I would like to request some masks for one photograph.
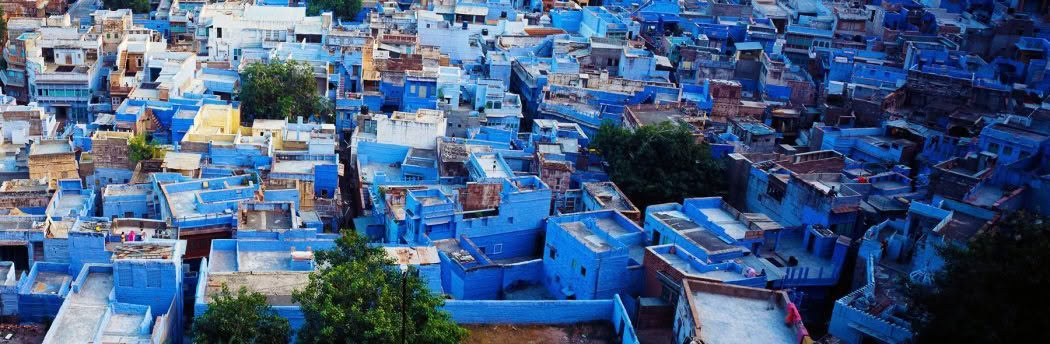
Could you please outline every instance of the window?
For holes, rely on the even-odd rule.
[[[988,147],[988,151],[994,153],[998,154],[999,152],[999,145],[996,143],[989,143]]]
[[[581,276],[586,276],[586,268],[581,266]]]
[[[216,37],[218,38],[222,38],[222,28],[216,28],[217,32]]]
[[[556,259],[557,251],[554,247],[550,246],[549,247],[549,255],[552,260]]]
[[[503,244],[495,244],[493,247],[493,254],[499,254],[503,252]]]
[[[425,86],[420,86],[418,89],[418,97],[424,98],[427,97],[427,87]]]
[[[1010,146],[1003,146],[1002,154],[1005,156],[1008,156],[1012,154],[1012,147]]]
[[[416,93],[416,85],[410,85],[409,89],[409,93],[412,94]]]
[[[157,268],[147,270],[147,279],[146,283],[147,287],[152,288],[161,288],[161,269]]]
[[[124,287],[133,287],[134,283],[133,282],[133,274],[131,268],[126,267],[118,269],[119,281],[119,286]]]
[[[513,224],[514,222],[514,217],[508,217],[508,223]]]

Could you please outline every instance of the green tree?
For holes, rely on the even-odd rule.
[[[323,12],[332,12],[334,17],[343,20],[350,20],[354,18],[361,9],[362,4],[361,0],[311,0],[307,10],[309,15],[317,15]]]
[[[194,320],[190,333],[195,343],[240,343],[263,344],[284,344],[289,342],[291,337],[291,329],[288,320],[277,315],[272,309],[267,302],[266,296],[260,293],[250,291],[242,286],[235,295],[228,288],[224,283],[221,291],[215,295],[206,312]]]
[[[149,13],[151,10],[149,0],[103,0],[103,5],[106,9],[115,10],[127,8],[131,9],[135,13]]]
[[[331,121],[332,107],[328,99],[319,95],[311,66],[306,63],[294,61],[273,61],[269,63],[254,63],[248,66],[242,74],[242,83],[238,96],[242,104],[242,111],[247,121],[258,119],[286,119],[293,120],[298,116],[307,117],[313,115],[325,122]]]
[[[128,143],[130,161],[133,167],[141,160],[160,159],[164,157],[164,149],[155,144],[144,135],[140,134],[131,138]]]
[[[945,261],[943,268],[931,275],[929,284],[907,283],[907,293],[912,306],[908,313],[916,315],[913,325],[917,343],[995,343],[1050,342],[1050,335],[1046,331],[1050,326],[1050,300],[1041,296],[1050,282],[1050,241],[1050,221],[1045,218],[1018,212],[976,236],[965,245],[943,245],[937,252]]]
[[[317,258],[322,268],[310,276],[310,281],[304,288],[293,293],[293,299],[301,305],[306,322],[298,334],[299,343],[459,343],[466,337],[467,331],[454,323],[448,313],[439,309],[444,303],[443,299],[429,290],[414,268],[403,273],[394,268],[391,261],[381,249],[368,246],[364,238],[352,231],[345,231],[334,250],[318,252]]]
[[[612,181],[642,210],[649,205],[672,202],[681,202],[684,198],[724,195],[726,188],[724,163],[712,158],[708,145],[697,143],[690,128],[670,122],[665,122],[655,125],[647,125],[633,131],[607,123],[603,124],[591,145],[608,164],[607,171]]]

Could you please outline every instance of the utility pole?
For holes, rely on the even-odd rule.
[[[402,272],[401,291],[402,296],[401,301],[401,311],[402,315],[401,328],[401,334],[402,344],[406,344],[406,329],[407,315],[406,311],[407,289],[407,279],[408,273],[407,269]]]

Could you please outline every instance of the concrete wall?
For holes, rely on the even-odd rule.
[[[442,308],[451,314],[454,321],[460,324],[540,324],[555,325],[597,321],[608,321],[623,340],[619,343],[629,344],[640,343],[626,309],[619,295],[614,295],[612,299],[600,300],[525,301],[480,301],[448,300]]]
[[[462,324],[565,324],[610,319],[614,306],[614,301],[610,299],[604,300],[568,300],[546,301],[491,301],[447,300],[442,309],[449,312],[455,322]]]
[[[128,259],[114,261],[114,281],[116,301],[123,302],[149,305],[154,310],[167,310],[171,303],[178,298],[181,299],[182,289],[182,269],[181,260],[168,261]]]
[[[21,319],[27,321],[42,321],[47,318],[53,319],[57,314],[70,290],[72,278],[69,274],[69,264],[39,262],[35,264],[28,274],[19,279],[19,314]],[[63,274],[67,277],[65,281],[51,287],[57,291],[53,294],[32,292],[36,286],[38,273],[47,271]]]

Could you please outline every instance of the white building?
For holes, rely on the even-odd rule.
[[[235,68],[246,53],[264,53],[283,42],[294,42],[321,43],[324,36],[332,27],[332,13],[326,13],[319,16],[306,16],[306,7],[257,6],[242,4],[232,5],[228,2],[206,5],[201,12],[197,32],[198,39],[203,38],[200,50],[201,55],[208,55],[207,60],[227,62]]]
[[[445,136],[447,128],[447,119],[443,110],[420,109],[413,113],[396,111],[390,116],[378,114],[371,119],[364,119],[364,123],[356,128],[353,137],[352,148],[356,150],[358,142],[376,142],[386,144],[391,144],[426,149],[435,149],[437,138]]]

